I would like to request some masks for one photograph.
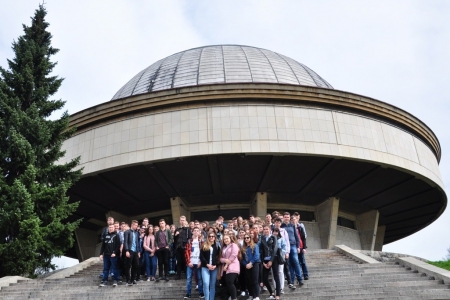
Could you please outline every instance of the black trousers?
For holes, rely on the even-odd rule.
[[[260,267],[261,263],[255,263],[251,269],[248,269],[244,266],[242,266],[241,271],[241,273],[245,273],[246,279],[246,284],[249,292],[249,296],[251,296],[255,298],[260,296],[259,275],[260,271]]]
[[[272,270],[272,275],[274,278],[276,285],[275,289],[276,291],[276,296],[280,296],[280,280],[278,270],[279,265],[277,259],[275,258],[272,263],[272,267],[268,269],[263,266],[263,282],[264,284],[267,288],[270,294],[273,294],[273,291],[269,281],[268,278],[270,270]],[[263,263],[267,263],[266,261]]]
[[[176,259],[176,266],[177,276],[180,276],[182,271],[186,269],[186,266],[184,252],[185,251],[184,248],[177,248],[175,253]]]
[[[135,252],[130,250],[128,251],[130,256],[131,257],[124,257],[126,258],[125,262],[126,278],[127,282],[129,282],[137,279],[137,277],[139,269],[139,261],[138,252]]]
[[[163,273],[165,277],[168,277],[169,266],[169,262],[170,250],[166,248],[161,248],[156,251],[156,255],[158,260],[158,265],[159,277],[163,277]]]
[[[225,278],[228,291],[230,293],[231,299],[237,299],[237,292],[235,284],[236,279],[238,275],[237,273],[229,273],[225,275]]]

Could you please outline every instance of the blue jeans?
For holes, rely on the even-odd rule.
[[[203,285],[203,292],[205,296],[205,300],[214,300],[215,296],[215,292],[216,284],[217,279],[218,267],[211,271],[206,267],[202,267],[201,269]]]
[[[169,271],[176,271],[176,258],[175,256],[173,257],[169,257]]]
[[[104,255],[103,258],[103,275],[102,273],[103,279],[104,281],[108,281],[108,277],[110,272],[114,273],[114,280],[119,280],[119,274],[117,271],[117,256],[113,257],[110,256],[112,255]]]
[[[290,279],[290,283],[294,284],[295,280],[295,276],[299,282],[303,282],[301,267],[300,269],[300,264],[298,258],[298,254],[297,249],[295,245],[291,245],[290,249],[289,258],[289,263]]]
[[[151,256],[150,257],[150,252],[145,251],[144,254],[144,260],[147,277],[155,277],[157,265],[157,259],[155,255]]]
[[[192,283],[193,272],[195,271],[197,275],[198,283],[198,289],[200,294],[203,294],[203,285],[201,268],[198,268],[198,266],[196,263],[192,268],[188,266],[186,268],[186,274],[187,278],[186,283],[186,294],[191,295]]]
[[[306,263],[305,256],[302,249],[298,255],[299,261],[300,266],[304,277],[308,277],[308,269]]]

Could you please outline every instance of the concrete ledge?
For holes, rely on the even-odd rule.
[[[32,279],[19,276],[7,276],[0,278],[0,291],[2,287],[6,287],[13,283],[17,283],[17,281],[22,280],[32,280]]]
[[[62,270],[56,273],[45,278],[46,279],[61,279],[66,278],[80,271],[85,269],[90,266],[101,261],[98,257],[92,257],[76,265]]]
[[[366,255],[361,253],[359,250],[355,250],[351,248],[344,245],[336,245],[335,248],[338,252],[343,254],[353,259],[358,262],[366,264],[380,264],[380,262]]]
[[[399,257],[395,260],[402,266],[411,268],[411,269],[419,272],[424,273],[428,276],[432,276],[437,280],[442,280],[446,284],[450,284],[450,271],[443,269],[419,260],[415,258],[411,257]]]

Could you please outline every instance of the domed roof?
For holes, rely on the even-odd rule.
[[[245,83],[276,83],[319,87],[332,89],[333,87],[316,73],[306,66],[290,58],[272,51],[255,47],[235,45],[216,45],[191,49],[174,54],[156,62],[140,72],[121,88],[114,96],[112,100],[150,92],[183,87],[210,84]]]

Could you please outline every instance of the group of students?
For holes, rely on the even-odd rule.
[[[199,297],[209,300],[214,300],[216,292],[216,285],[225,286],[231,300],[237,299],[239,291],[241,296],[249,295],[249,299],[259,300],[261,289],[268,290],[269,294],[268,299],[279,299],[284,290],[285,275],[290,289],[295,289],[295,278],[300,286],[304,281],[309,279],[308,269],[305,261],[306,245],[306,231],[298,213],[291,215],[288,211],[281,214],[276,211],[265,216],[265,221],[251,215],[247,221],[239,216],[226,223],[221,215],[213,225],[206,221],[193,221],[188,223],[185,216],[180,216],[180,226],[168,225],[163,218],[154,226],[148,223],[148,219],[144,219],[141,225],[135,219],[131,223],[131,227],[124,223],[114,222],[114,218],[108,217],[108,226],[103,231],[101,237],[102,243],[100,259],[103,259],[104,269],[100,286],[106,286],[109,275],[113,277],[113,286],[117,286],[121,273],[126,280],[126,286],[132,286],[141,280],[141,276],[145,275],[147,281],[169,281],[169,275],[175,275],[176,280],[181,279],[181,273],[186,272],[186,290],[185,299],[191,298],[192,286],[192,278],[196,279]],[[269,281],[269,273],[272,273],[272,285]],[[157,268],[159,276],[155,277]]]

